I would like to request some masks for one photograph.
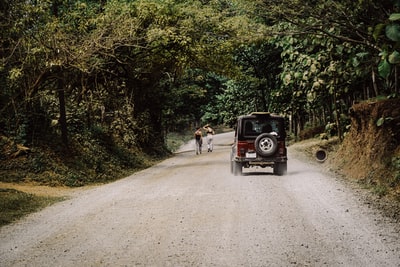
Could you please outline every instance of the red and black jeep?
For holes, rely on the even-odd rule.
[[[287,152],[285,140],[286,140],[285,123],[284,117],[264,112],[255,112],[248,115],[239,116],[238,118],[235,130],[235,138],[231,153],[231,172],[235,175],[241,175],[243,168],[248,168],[256,166],[265,167],[272,167],[275,175],[284,175],[287,171]]]

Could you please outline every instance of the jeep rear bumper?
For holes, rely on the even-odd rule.
[[[245,166],[263,166],[261,167],[273,166],[277,163],[283,163],[287,162],[287,157],[278,157],[270,159],[256,158],[247,158],[235,157],[234,160],[235,161],[239,163],[241,163]]]

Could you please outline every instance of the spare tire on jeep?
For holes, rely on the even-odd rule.
[[[258,154],[262,156],[269,156],[274,155],[278,148],[278,143],[276,138],[274,135],[267,133],[263,133],[258,136],[255,141],[255,148]]]

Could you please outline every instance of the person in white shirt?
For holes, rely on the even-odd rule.
[[[212,152],[213,150],[213,136],[215,133],[213,129],[211,128],[209,124],[207,124],[202,128],[206,131],[206,135],[207,143],[208,152]]]

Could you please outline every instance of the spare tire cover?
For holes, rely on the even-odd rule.
[[[255,143],[255,148],[258,154],[262,156],[269,156],[274,155],[278,148],[277,138],[273,135],[268,133],[263,133],[256,138]]]

